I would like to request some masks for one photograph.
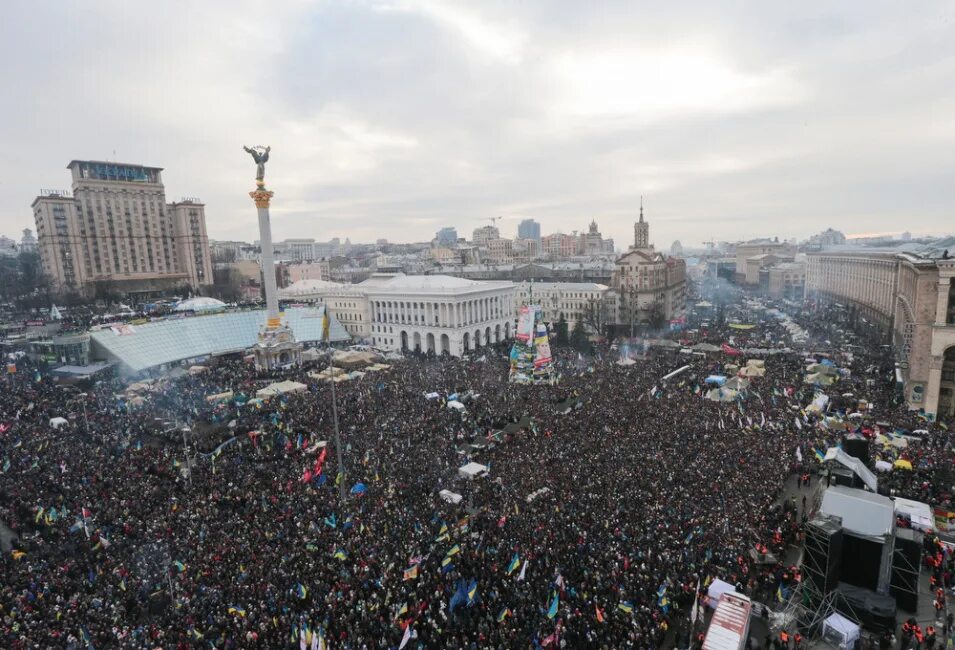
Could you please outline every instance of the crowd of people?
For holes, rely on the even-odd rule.
[[[112,378],[80,394],[21,370],[0,390],[0,520],[19,537],[0,562],[0,643],[3,647],[220,648],[657,648],[692,643],[689,620],[697,597],[717,577],[753,596],[771,600],[796,577],[784,559],[812,505],[780,500],[786,478],[815,466],[813,450],[832,446],[847,432],[821,427],[822,416],[806,410],[816,390],[804,384],[805,350],[766,355],[765,372],[734,402],[707,401],[704,378],[735,359],[722,353],[690,357],[655,349],[632,365],[619,365],[616,350],[598,345],[591,357],[557,351],[558,386],[508,385],[506,351],[493,349],[465,360],[411,358],[335,386],[344,467],[337,466],[330,384],[308,375],[323,364],[263,375],[241,360],[223,361],[198,375],[157,381],[136,408],[120,396],[127,382]],[[868,396],[875,417],[901,428],[928,430],[927,441],[906,451],[914,469],[889,478],[896,493],[939,504],[951,498],[935,467],[952,461],[952,437],[940,423],[929,423],[891,402],[892,384],[875,352],[858,349],[838,390]],[[792,342],[774,320],[766,319],[750,332],[709,331],[708,338],[782,347]],[[301,381],[308,390],[258,402],[255,391],[277,378]],[[490,468],[486,477],[465,481],[457,469],[472,460]],[[465,397],[463,411],[447,407],[452,394]],[[666,383],[661,378],[683,364],[691,368]],[[459,503],[440,497],[442,489],[461,496]],[[205,398],[227,391],[233,396],[217,402]],[[69,420],[62,428],[49,426],[55,416]],[[763,551],[775,554],[777,563],[762,562]]]

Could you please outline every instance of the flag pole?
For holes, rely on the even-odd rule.
[[[343,461],[342,448],[337,408],[337,400],[335,374],[335,369],[333,357],[333,351],[330,339],[330,317],[328,311],[328,304],[324,305],[323,324],[323,337],[328,347],[332,405],[332,409],[336,451],[338,467],[338,472],[341,478],[339,485],[339,492],[340,504],[344,509],[345,499],[346,474]]]

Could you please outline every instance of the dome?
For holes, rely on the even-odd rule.
[[[181,301],[173,308],[177,312],[203,312],[220,311],[226,309],[226,304],[219,300],[207,297],[197,297]]]

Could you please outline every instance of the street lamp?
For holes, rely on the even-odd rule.
[[[85,432],[88,437],[90,435],[88,417],[87,418],[86,401],[89,395],[84,392],[79,394],[75,397],[80,400],[82,406],[85,428]]]

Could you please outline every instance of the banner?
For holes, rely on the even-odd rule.
[[[515,336],[517,340],[524,342],[528,342],[532,337],[534,330],[534,317],[535,313],[534,309],[525,305],[521,308],[516,332]]]
[[[547,335],[545,331],[544,335],[535,339],[535,344],[536,352],[534,362],[535,369],[552,362],[551,352]]]

